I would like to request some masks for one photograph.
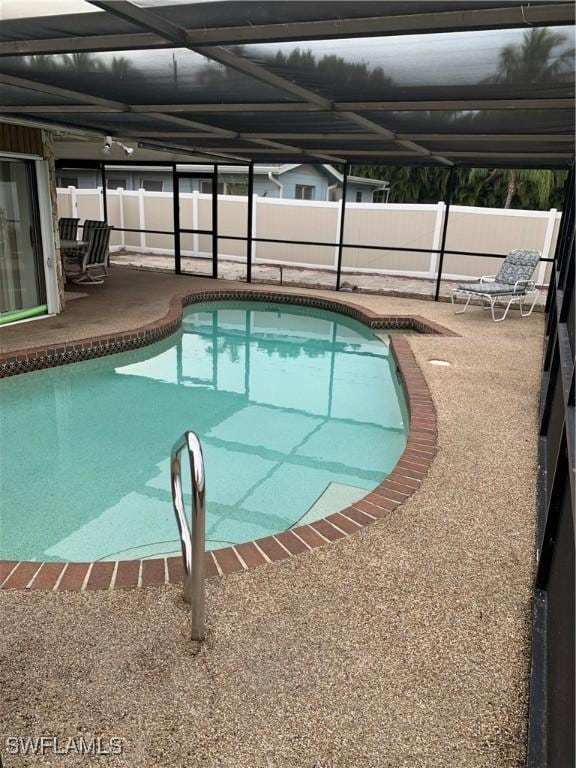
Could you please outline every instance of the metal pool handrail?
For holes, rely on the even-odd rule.
[[[174,444],[171,454],[171,482],[173,506],[177,520],[181,542],[184,570],[184,600],[191,606],[192,640],[203,640],[205,635],[205,597],[204,574],[205,536],[205,478],[203,454],[199,437],[192,431],[186,431]],[[187,523],[181,476],[181,453],[186,447],[189,459],[191,475],[192,505],[191,526]]]

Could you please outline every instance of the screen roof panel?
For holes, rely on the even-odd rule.
[[[362,93],[362,100],[373,101],[434,99],[442,96],[465,98],[473,87],[476,98],[483,99],[540,96],[552,98],[570,97],[573,91],[574,77],[573,30],[569,27],[440,33],[435,35],[407,35],[395,37],[357,38],[346,40],[318,40],[301,43],[252,44],[234,48],[234,52],[243,58],[330,100],[347,102],[357,100]]]
[[[266,162],[339,161],[426,164],[510,164],[569,163],[572,153],[574,70],[573,26],[566,26],[574,7],[568,2],[407,2],[213,2],[139,0],[135,3],[94,0],[99,9],[93,13],[14,19],[4,22],[0,31],[0,110],[4,114],[100,131],[172,148],[235,152],[246,160],[264,158]],[[49,39],[44,46],[58,52],[42,55],[23,55],[29,40]],[[103,34],[107,42],[101,50],[92,50]]]
[[[122,22],[109,15],[97,10],[87,2],[85,5],[95,12],[89,13],[81,13],[49,15],[34,18],[26,17],[16,17],[3,20],[0,26],[0,41],[19,41],[36,40],[97,35],[136,33],[140,32],[139,28],[127,22]],[[26,3],[19,0],[20,6],[24,7]]]
[[[475,152],[488,154],[492,153],[496,154],[509,152],[530,154],[553,153],[569,156],[573,147],[573,138],[569,137],[562,141],[549,139],[543,139],[536,142],[527,140],[521,137],[515,137],[511,139],[469,137],[463,140],[455,140],[448,137],[437,139],[426,136],[420,140],[427,148],[436,153],[443,154],[450,157],[452,153]]]
[[[15,86],[0,82],[0,105],[6,105],[25,106],[33,102],[34,104],[47,106],[60,105],[72,106],[81,104],[77,100],[38,92],[33,93],[28,89]]]
[[[91,112],[89,113],[68,113],[64,116],[60,115],[52,115],[44,116],[45,119],[57,120],[72,125],[93,128],[99,131],[131,137],[135,137],[148,132],[157,132],[182,131],[184,127],[177,123],[167,122],[156,117],[152,114],[136,114],[128,112],[112,113],[103,113]],[[191,124],[189,128],[190,132],[199,130]]]
[[[35,26],[39,28],[43,24],[47,23],[49,19],[64,15],[77,15],[87,13],[94,13],[99,10],[85,0],[56,0],[52,2],[45,0],[2,0],[0,7],[0,20],[4,24],[9,21],[27,19],[32,26],[27,27],[33,31]],[[41,19],[45,20],[39,23]]]
[[[575,129],[575,118],[573,110],[541,110],[504,109],[498,110],[425,111],[421,112],[398,112],[388,111],[359,113],[376,123],[384,125],[395,132],[402,133],[424,134],[433,133],[451,134],[506,133],[512,134],[573,133]]]
[[[103,52],[12,57],[0,58],[0,73],[42,82],[65,89],[78,90],[96,97],[122,101],[129,104],[197,102],[246,101],[251,102],[284,101],[290,100],[288,96],[235,70],[213,61],[200,54],[184,49],[162,49],[162,50]]]
[[[296,132],[331,133],[370,131],[361,127],[345,115],[332,112],[291,112],[288,118],[287,112],[265,112],[213,113],[206,111],[201,116],[197,113],[179,113],[181,117],[185,117],[195,120],[201,119],[205,122],[226,130],[233,130],[241,132],[280,133],[288,130]]]
[[[334,20],[340,22],[351,19],[399,17],[403,18],[423,16],[431,20],[438,13],[458,13],[505,8],[518,11],[523,5],[527,23],[531,23],[531,12],[548,4],[548,0],[534,0],[528,4],[519,0],[455,1],[429,0],[399,2],[395,0],[334,0],[330,2],[311,2],[307,0],[292,0],[284,3],[247,0],[207,1],[188,2],[184,0],[165,2],[161,0],[139,0],[135,5],[150,10],[160,18],[189,29],[202,29],[251,28],[252,34],[258,34],[258,27],[320,22]],[[56,38],[138,33],[138,27],[126,20],[115,18],[93,6],[88,0],[62,0],[52,3],[42,0],[2,0],[8,9],[2,17],[0,40],[38,40]],[[333,26],[332,34],[337,37],[345,33],[342,24]],[[293,32],[288,28],[275,39],[285,39]],[[555,5],[572,5],[568,0],[558,0]],[[454,20],[446,18],[445,23],[449,29]],[[90,18],[86,18],[86,11],[93,11]]]
[[[285,3],[244,0],[240,2],[148,2],[137,4],[128,0],[3,0],[0,13],[6,4],[22,11],[10,14],[27,18],[7,18],[0,27],[0,56],[81,52],[142,50],[159,48],[216,46],[295,41],[305,41],[419,34],[435,34],[459,30],[499,30],[569,24],[574,24],[575,5],[568,0],[532,0],[528,3],[517,0],[502,0],[495,2],[452,2],[448,0],[421,2],[397,2],[390,0],[375,2],[355,1],[313,2],[297,0]],[[94,12],[61,14],[63,10],[76,7]],[[47,15],[37,16],[40,8]]]

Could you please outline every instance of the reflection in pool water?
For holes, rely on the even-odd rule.
[[[0,417],[2,509],[0,515],[0,558],[80,561],[154,556],[179,551],[169,486],[169,453],[174,440],[186,429],[197,431],[203,444],[207,481],[207,548],[216,548],[276,533],[300,522],[320,518],[352,503],[377,485],[392,470],[405,446],[407,426],[404,400],[386,342],[358,322],[330,312],[301,307],[250,302],[211,302],[186,309],[181,331],[163,342],[140,350],[7,379],[0,383],[2,408]]]

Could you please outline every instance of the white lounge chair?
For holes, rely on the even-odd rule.
[[[474,297],[482,299],[483,308],[491,310],[492,319],[496,322],[504,321],[513,303],[518,303],[521,316],[526,317],[532,313],[540,292],[537,288],[532,278],[541,256],[540,251],[517,249],[510,252],[496,275],[486,275],[481,277],[478,284],[463,284],[452,290],[451,299],[453,306],[457,298],[461,297],[467,299],[462,309],[455,310],[456,314],[464,313]],[[503,313],[499,318],[495,316],[495,306],[498,301],[502,301],[506,304]],[[528,297],[533,298],[528,311],[524,311],[523,304]]]

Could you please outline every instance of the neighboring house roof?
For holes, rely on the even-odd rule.
[[[348,175],[348,181],[365,184],[369,186],[374,186],[380,188],[387,187],[390,183],[382,179],[376,179],[358,176]],[[280,175],[306,164],[285,164],[270,167],[266,166],[266,173],[270,170],[276,175]],[[326,164],[315,165],[315,167],[321,168],[330,174],[341,184],[344,176],[336,170],[332,165]],[[257,173],[257,166],[255,166],[255,173]]]
[[[259,175],[273,175],[278,176],[307,164],[299,163],[297,164],[273,164],[265,165],[259,164],[254,166],[254,174]],[[384,189],[389,186],[389,182],[384,180],[348,175],[348,181]],[[162,170],[160,167],[140,166],[136,164],[128,164],[111,167],[107,172],[120,171],[150,172]],[[246,166],[229,166],[219,165],[219,169],[222,173],[233,174],[245,174],[247,170]],[[343,177],[333,166],[326,164],[313,166],[324,170],[341,184]],[[205,170],[206,165],[198,164],[178,164],[181,169],[194,172]],[[170,170],[167,166],[166,170]]]

